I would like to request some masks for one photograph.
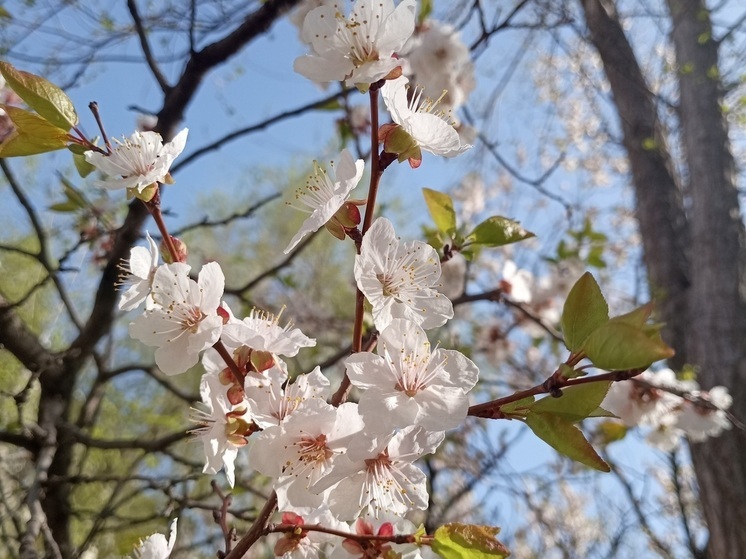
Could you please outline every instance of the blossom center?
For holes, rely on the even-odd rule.
[[[315,437],[306,436],[300,441],[295,444],[299,447],[298,454],[298,458],[300,462],[311,465],[324,462],[333,456],[334,453],[326,446],[327,437],[323,433]]]

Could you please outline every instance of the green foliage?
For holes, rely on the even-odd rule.
[[[68,134],[34,113],[8,105],[1,106],[7,113],[15,127],[9,138],[0,145],[0,157],[10,157],[34,155],[65,148],[68,141]]]
[[[611,320],[594,331],[588,338],[583,348],[586,355],[597,367],[609,370],[622,370],[642,368],[646,368],[655,361],[672,357],[674,353],[673,349],[666,345],[662,340],[657,330],[651,333],[622,322]]]
[[[456,215],[453,204],[452,198],[447,194],[427,188],[423,188],[422,191],[431,216],[435,224],[439,230],[449,236],[453,236],[457,229]]]
[[[511,554],[506,547],[495,537],[500,530],[496,527],[477,525],[470,525],[458,523],[451,523],[440,527],[435,532],[431,546],[434,552],[444,559],[505,559]]]
[[[580,429],[575,426],[574,422],[554,413],[532,413],[527,416],[525,422],[537,436],[562,454],[589,467],[605,472],[609,472],[610,468],[596,452],[587,440]]]
[[[594,229],[591,219],[586,217],[582,227],[568,232],[569,239],[563,239],[559,241],[556,251],[556,256],[546,259],[554,264],[564,260],[579,260],[592,267],[602,269],[606,267],[606,263],[603,257],[608,239],[607,235],[600,231]]]
[[[603,381],[601,382],[592,382],[564,388],[561,397],[557,398],[549,396],[537,401],[531,408],[532,413],[551,414],[557,415],[573,422],[581,421],[595,413],[606,396],[611,385],[611,381]]]
[[[609,472],[608,465],[601,459],[585,437],[583,433],[575,424],[589,417],[607,417],[611,415],[600,407],[611,385],[610,380],[581,384],[564,388],[560,397],[548,396],[536,401],[533,396],[501,406],[500,411],[504,416],[513,419],[518,419],[526,423],[537,436],[562,454],[585,465],[601,471]]]
[[[491,247],[498,247],[524,240],[531,237],[535,237],[535,234],[522,228],[518,222],[499,216],[493,216],[478,224],[472,232],[466,236],[466,243]]]
[[[30,73],[18,70],[9,63],[0,61],[0,70],[8,85],[28,106],[34,110],[45,120],[54,126],[66,132],[78,124],[78,116],[70,99],[60,88],[43,78]]]
[[[608,308],[598,285],[592,275],[586,272],[574,285],[564,305],[561,322],[565,344],[573,353],[581,357],[586,357],[598,368],[609,370],[624,370],[645,368],[656,361],[672,357],[675,353],[660,337],[661,324],[647,324],[653,308],[651,302],[623,315],[609,319]]]
[[[564,340],[567,348],[574,352],[579,350],[583,343],[594,330],[609,320],[608,306],[595,279],[590,273],[586,272],[575,284],[568,295],[564,305],[561,320],[561,326]]]

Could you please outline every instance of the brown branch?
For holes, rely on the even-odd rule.
[[[127,5],[134,24],[145,60],[155,79],[163,93],[167,94],[171,87],[168,83],[157,62],[153,54],[148,41],[147,34],[138,10],[135,0],[127,0]]]
[[[387,542],[397,544],[416,543],[417,536],[413,534],[397,534],[389,536],[381,535],[370,535],[353,533],[327,528],[317,524],[312,525],[276,524],[271,524],[264,531],[264,536],[273,533],[291,533],[300,530],[304,532],[312,531],[337,536],[342,538],[355,540],[361,542]],[[427,540],[428,536],[418,536],[424,540]]]
[[[621,371],[615,371],[602,374],[578,378],[568,379],[558,374],[559,370],[543,383],[522,391],[484,403],[471,406],[467,415],[491,419],[505,418],[500,410],[501,406],[518,401],[525,398],[542,394],[556,393],[559,389],[588,383],[609,381],[616,382],[627,380],[642,373],[646,368]]]

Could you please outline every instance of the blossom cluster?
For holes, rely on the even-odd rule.
[[[458,351],[432,347],[424,329],[442,326],[454,313],[450,301],[435,290],[441,271],[436,250],[421,241],[399,242],[389,221],[379,217],[365,236],[354,267],[358,286],[371,303],[374,323],[380,334],[376,353],[360,351],[346,360],[348,379],[360,390],[359,403],[329,404],[330,384],[319,368],[290,380],[284,358],[296,356],[302,348],[314,346],[316,342],[291,325],[280,326],[279,318],[257,310],[239,320],[223,300],[224,277],[217,262],[204,264],[195,282],[186,263],[159,264],[152,240],[150,250],[139,247],[132,249],[120,309],[144,308],[129,326],[131,336],[155,348],[156,363],[166,375],[183,373],[201,361],[204,372],[200,386],[204,407],[194,410],[195,434],[204,443],[205,472],[214,473],[223,468],[231,486],[235,481],[235,459],[240,448],[252,442],[248,457],[252,468],[273,479],[280,509],[300,515],[323,508],[339,521],[352,521],[367,513],[375,517],[385,513],[403,515],[413,509],[425,509],[428,500],[424,474],[413,463],[424,454],[434,452],[447,430],[457,427],[467,415],[468,394],[479,378],[476,365]],[[215,347],[218,341],[233,363],[227,363]]]
[[[726,387],[718,386],[703,392],[695,380],[679,380],[671,369],[663,369],[656,372],[645,371],[635,379],[613,384],[601,407],[613,413],[629,427],[639,426],[647,430],[647,441],[655,447],[665,451],[673,450],[684,436],[693,442],[701,442],[710,437],[715,437],[732,426],[727,413],[732,404],[732,399]]]

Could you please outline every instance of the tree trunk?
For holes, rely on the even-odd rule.
[[[720,384],[728,387],[737,403],[746,402],[746,320],[744,232],[738,201],[726,122],[721,110],[722,95],[718,71],[718,45],[712,38],[709,13],[700,0],[667,0],[672,18],[672,35],[679,68],[680,120],[687,177],[686,185],[688,220],[683,208],[683,199],[662,134],[654,103],[631,47],[607,1],[581,0],[591,39],[600,54],[622,124],[624,143],[631,165],[638,217],[652,295],[659,303],[662,318],[668,325],[663,336],[678,352],[671,366],[694,365],[704,389]],[[743,432],[734,430],[706,442],[690,445],[699,484],[701,503],[710,534],[707,552],[710,559],[746,558],[746,449]]]
[[[688,192],[691,202],[689,220],[692,234],[691,287],[689,295],[690,317],[686,349],[688,361],[697,367],[699,380],[705,389],[720,384],[729,388],[736,402],[742,405],[746,400],[746,300],[744,288],[744,231],[735,182],[735,167],[730,148],[726,121],[722,111],[722,90],[718,68],[718,45],[713,38],[709,14],[702,0],[668,0],[679,79],[679,103],[682,138],[688,173]],[[708,557],[721,559],[746,557],[746,449],[744,433],[735,430],[720,437],[690,446],[700,488],[700,497],[710,532]]]

